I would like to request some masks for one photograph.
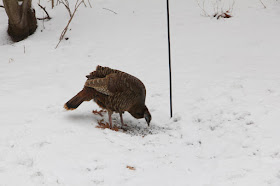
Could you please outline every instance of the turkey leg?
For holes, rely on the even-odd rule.
[[[120,118],[122,126],[123,128],[124,125],[123,120],[122,113],[120,113]]]
[[[113,112],[112,111],[108,111],[109,120],[110,128],[111,130],[112,128],[112,114]]]

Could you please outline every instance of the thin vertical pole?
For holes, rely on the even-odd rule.
[[[169,0],[167,0],[167,25],[168,29],[167,27],[168,31],[168,45],[169,61],[169,78],[170,94],[170,116],[172,119],[172,114],[173,116],[172,111],[172,80],[171,65],[171,54],[170,39],[170,30],[169,15]]]

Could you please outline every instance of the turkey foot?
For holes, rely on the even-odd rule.
[[[107,121],[105,124],[103,119],[98,121],[98,126],[97,124],[96,128],[107,129],[105,128],[112,130],[117,131],[120,129],[116,126],[110,127],[110,125]]]
[[[105,111],[107,110],[103,110],[103,109],[99,111],[95,110],[93,110],[92,113],[96,115],[101,115],[99,116],[103,117],[103,113],[107,112]]]

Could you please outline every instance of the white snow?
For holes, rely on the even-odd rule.
[[[55,50],[59,37],[69,18],[68,13],[63,5],[59,5],[52,9],[49,1],[40,2],[46,7],[53,20],[47,21],[38,21],[39,26],[35,34],[18,43],[11,42],[6,32],[8,19],[3,8],[0,8],[0,172],[0,186],[24,185],[29,186],[50,185],[81,186],[94,185],[144,185],[225,186],[280,186],[280,72],[280,47],[280,2],[275,0],[261,0],[267,6],[266,10],[259,0],[236,0],[231,19],[218,19],[202,16],[203,12],[199,7],[196,0],[184,0],[170,1],[173,84],[173,101],[174,117],[169,119],[169,93],[166,18],[166,0],[96,0],[91,2],[92,8],[81,6],[75,16],[66,35],[70,40],[63,40]],[[65,111],[63,105],[81,89],[86,79],[85,75],[94,70],[97,65],[107,66],[127,72],[141,79],[146,86],[147,94],[146,103],[153,117],[150,128],[143,119],[136,120],[126,112],[124,121],[127,125],[127,132],[96,128],[97,122],[102,117],[94,115],[91,111],[99,108],[94,102],[86,102],[74,111]],[[212,15],[215,2],[207,0],[205,4],[205,10]],[[36,9],[37,17],[44,17],[43,12],[34,0],[33,5]],[[223,0],[220,4],[226,10],[231,1]],[[113,118],[116,125],[120,126],[119,116],[115,114]],[[131,171],[127,166],[135,167]],[[108,120],[107,114],[103,119]]]

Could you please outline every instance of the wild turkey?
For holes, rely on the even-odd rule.
[[[95,71],[91,72],[88,76],[83,89],[75,96],[67,102],[63,107],[68,110],[73,110],[77,108],[81,103],[85,101],[89,101],[93,99],[100,107],[107,110],[108,112],[110,128],[112,128],[112,117],[113,112],[119,113],[121,121],[122,126],[124,125],[122,115],[126,110],[134,117],[139,119],[144,117],[149,127],[151,119],[151,115],[148,109],[145,104],[146,90],[144,84],[137,78],[131,75],[121,71],[112,69],[108,67],[97,66]]]

